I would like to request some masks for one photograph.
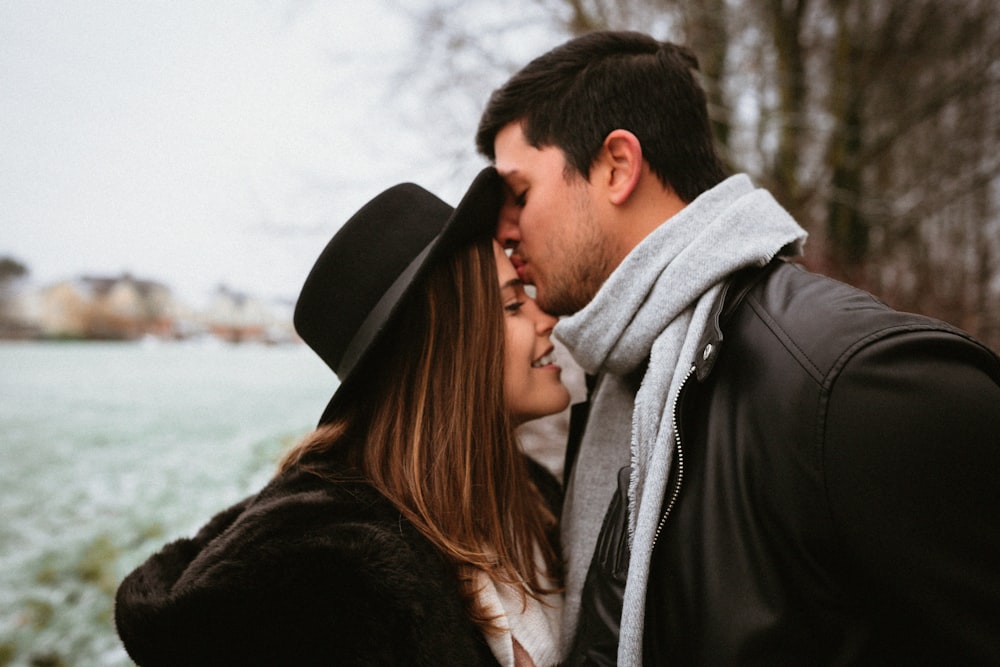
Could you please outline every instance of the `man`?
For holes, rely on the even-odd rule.
[[[798,253],[806,234],[766,191],[754,188],[745,174],[726,178],[712,145],[704,95],[695,78],[696,61],[689,50],[636,33],[599,32],[572,40],[533,61],[493,94],[481,120],[476,144],[495,164],[509,194],[497,228],[524,281],[535,285],[539,305],[564,318],[555,332],[594,381],[585,433],[567,466],[563,535],[567,564],[566,649],[569,663],[672,664],[1000,663],[1000,360],[981,344],[944,323],[891,310],[864,292],[803,270],[785,259]]]

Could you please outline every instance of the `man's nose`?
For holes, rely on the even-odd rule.
[[[500,244],[505,248],[515,248],[520,241],[519,222],[520,209],[512,201],[507,201],[502,207],[499,214],[496,230],[495,237]]]

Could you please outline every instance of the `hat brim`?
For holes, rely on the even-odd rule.
[[[443,257],[457,249],[485,236],[492,236],[495,230],[502,201],[502,182],[494,167],[487,167],[479,172],[440,231],[392,285],[369,316],[351,344],[355,357],[351,360],[349,368],[340,378],[340,383],[328,403],[319,421],[320,426],[332,420],[338,412],[340,404],[352,391],[362,375],[368,358],[385,331],[393,321],[401,306],[421,282],[422,276]]]

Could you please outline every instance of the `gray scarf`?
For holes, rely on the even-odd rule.
[[[631,550],[621,626],[618,664],[641,665],[644,608],[650,556],[665,489],[675,452],[671,409],[678,391],[693,362],[712,307],[727,276],[746,266],[763,266],[787,246],[797,255],[807,235],[767,191],[754,188],[746,175],[736,175],[709,190],[655,230],[628,255],[585,308],[556,325],[555,335],[567,346],[580,366],[589,373],[627,374],[649,358],[649,366],[635,397],[631,428],[631,478],[629,492],[629,534]],[[606,470],[613,479],[617,470]]]

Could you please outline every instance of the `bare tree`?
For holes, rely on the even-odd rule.
[[[471,146],[473,126],[490,90],[529,58],[572,35],[603,28],[636,29],[687,44],[698,54],[719,149],[733,170],[746,171],[770,190],[811,232],[808,266],[872,291],[896,307],[922,312],[956,323],[1000,349],[1000,128],[995,110],[1000,107],[1000,4],[987,0],[522,0],[521,12],[495,13],[487,27],[475,21],[477,3],[465,3],[461,20],[440,2],[414,16],[425,23],[424,45],[437,45],[435,55],[407,74],[425,74],[442,85],[467,86],[474,101],[461,111],[472,116],[466,141]],[[512,63],[503,44],[516,43],[529,27],[549,31],[532,53]],[[442,63],[461,63],[466,81],[440,73]]]

